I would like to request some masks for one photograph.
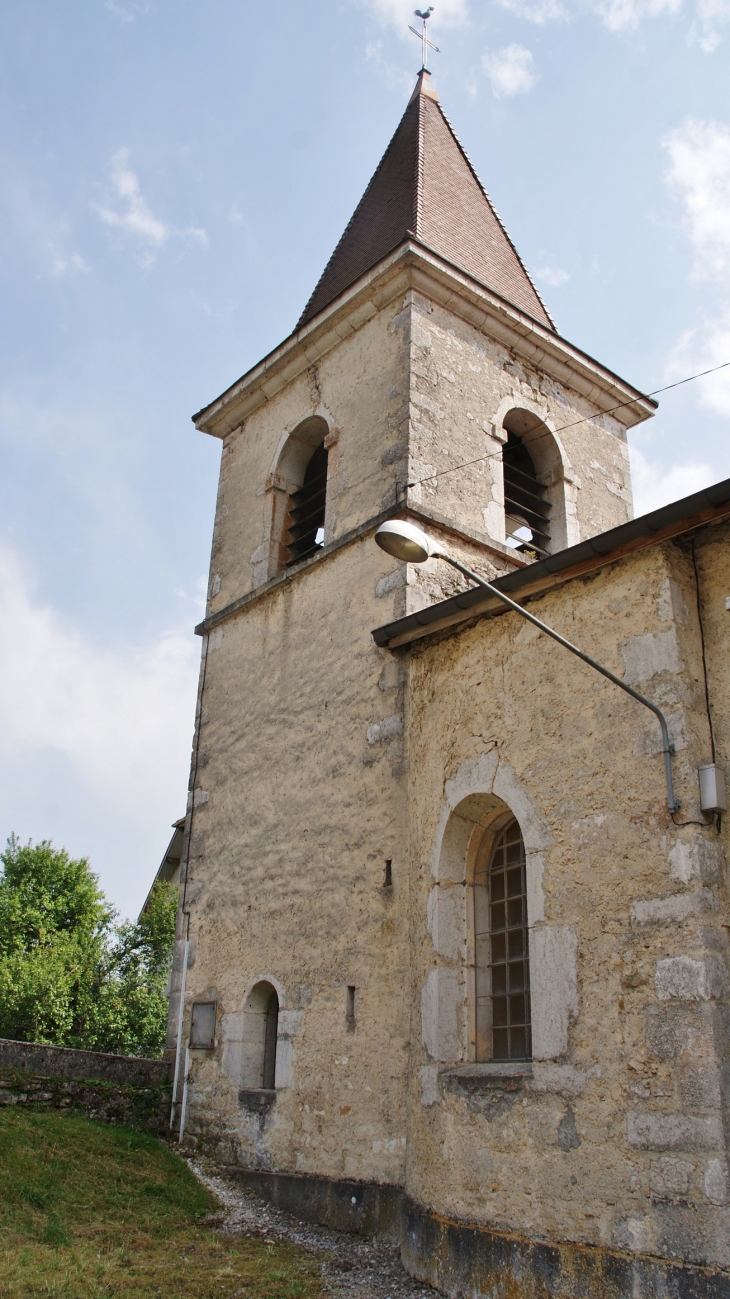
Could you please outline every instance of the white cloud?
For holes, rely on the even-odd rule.
[[[603,19],[606,28],[614,32],[630,32],[636,30],[642,19],[657,17],[665,13],[674,14],[681,8],[682,0],[604,0],[595,7]]]
[[[112,161],[111,178],[118,198],[123,206],[122,211],[116,211],[108,207],[97,207],[98,214],[106,224],[122,228],[139,237],[145,242],[155,247],[159,247],[169,238],[170,228],[152,213],[140,191],[138,176],[127,167],[129,152],[126,148],[122,148],[115,155]]]
[[[706,319],[696,328],[685,332],[680,338],[670,357],[667,370],[670,379],[680,379],[689,374],[698,374],[716,367],[724,367],[697,380],[692,386],[697,387],[702,405],[722,416],[730,417],[730,359],[730,313],[725,312]]]
[[[537,78],[534,68],[534,61],[531,52],[521,44],[513,43],[497,52],[485,52],[482,58],[482,67],[490,80],[493,93],[498,98],[527,92],[533,87]]]
[[[164,817],[163,808],[184,806],[200,646],[191,634],[172,629],[132,654],[101,649],[65,623],[58,611],[32,594],[33,584],[18,557],[5,547],[0,553],[0,748],[7,760],[32,754],[37,762],[50,752],[69,759],[79,783],[95,798],[114,799],[120,818]]]
[[[684,207],[684,224],[695,254],[695,268],[698,273],[715,276],[719,272],[730,273],[730,127],[724,123],[689,118],[665,137],[663,144],[668,153],[670,161],[667,180]]]
[[[170,742],[189,743],[199,648],[191,636],[174,630],[164,634],[154,644],[133,654],[112,654],[84,641],[52,607],[30,597],[28,576],[14,553],[4,549],[0,551],[0,709],[5,739],[17,745],[55,749],[71,756],[94,782],[116,784],[121,780],[142,790],[150,780],[155,786],[166,780]]]
[[[111,180],[116,193],[117,207],[93,205],[104,224],[121,229],[138,238],[146,249],[142,263],[148,265],[153,259],[153,251],[163,246],[171,236],[190,238],[204,246],[208,244],[207,232],[198,226],[179,229],[169,225],[153,214],[140,190],[139,178],[128,166],[129,150],[123,147],[112,157]]]
[[[385,56],[382,40],[368,42],[366,46],[366,57],[384,78],[388,86],[398,90],[407,95],[413,87],[414,74],[412,68],[408,70],[395,64]]]
[[[560,287],[569,281],[570,277],[569,273],[560,267],[548,264],[534,271],[534,278],[547,284],[552,287]]]
[[[706,300],[701,321],[681,336],[670,359],[669,373],[672,378],[718,366],[730,360],[730,314],[726,305],[730,294],[730,126],[721,122],[688,118],[662,141],[670,160],[666,179],[683,208],[683,225],[693,252],[693,273],[696,279],[709,281],[718,299],[715,315]],[[724,369],[698,381],[701,403],[721,415],[730,416],[730,369]]]
[[[88,273],[91,268],[80,254],[74,253],[67,257],[57,257],[53,265],[52,273],[56,278],[70,273],[76,273],[81,272]]]
[[[420,19],[414,22],[414,7],[413,0],[363,0],[377,21],[384,26],[393,27],[401,34],[408,36],[408,25],[419,26]],[[465,25],[469,18],[469,9],[468,0],[438,0],[433,16],[429,22],[429,28],[436,26],[445,27],[456,27]],[[419,6],[424,13],[427,6]]]
[[[690,33],[690,42],[699,44],[700,48],[706,53],[712,53],[720,43],[721,37],[720,28],[730,23],[730,0],[698,0],[696,19],[692,26]]]
[[[634,32],[643,19],[677,14],[682,8],[683,0],[595,0],[594,6],[608,29],[614,32]],[[695,16],[688,33],[689,44],[698,44],[704,52],[710,54],[716,49],[722,38],[721,29],[730,23],[730,0],[696,0]],[[527,4],[529,0],[499,0],[509,7],[523,3]],[[538,9],[542,4],[559,4],[560,0],[536,0]]]
[[[499,0],[500,5],[517,16],[537,25],[544,25],[549,22],[556,21],[567,21],[569,17],[568,9],[558,0],[533,0],[532,4],[529,0]]]
[[[640,449],[630,446],[630,456],[635,516],[639,516],[698,491],[716,481],[716,474],[710,465],[702,462],[690,462],[674,465],[667,469],[661,463],[650,461]]]
[[[128,23],[134,22],[136,18],[145,15],[149,10],[149,3],[145,0],[139,0],[135,3],[125,5],[118,3],[118,0],[105,0],[105,6],[109,12],[122,21]]]

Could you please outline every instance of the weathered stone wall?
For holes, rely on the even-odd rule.
[[[0,1038],[0,1066],[27,1073],[79,1080],[90,1080],[135,1087],[161,1087],[170,1082],[170,1067],[167,1061],[89,1051],[43,1044],[22,1042]]]
[[[329,456],[327,502],[327,542],[334,540],[395,502],[393,451],[403,439],[402,426],[408,414],[402,332],[391,328],[396,311],[395,305],[374,317],[250,416],[243,426],[228,437],[224,445],[212,557],[209,613],[215,613],[267,578],[265,562],[267,509],[266,497],[288,436],[306,419],[318,415],[329,426]]]
[[[224,442],[188,828],[189,858],[180,933],[190,923],[183,1045],[188,1042],[191,1002],[216,1001],[216,1046],[190,1051],[187,1134],[245,1170],[405,1186],[412,1205],[498,1233],[560,1240],[626,1257],[655,1255],[723,1266],[730,1262],[723,1078],[726,967],[724,840],[699,814],[696,769],[711,753],[693,561],[688,548],[667,542],[558,587],[532,602],[536,612],[666,709],[676,749],[673,765],[682,808],[675,824],[667,814],[659,729],[652,715],[511,613],[394,654],[376,648],[370,630],[452,593],[459,579],[439,560],[417,568],[390,560],[372,544],[372,521],[396,505],[396,484],[438,472],[433,484],[409,490],[408,502],[459,557],[489,576],[525,562],[504,547],[498,450],[504,415],[517,405],[554,429],[591,417],[553,438],[551,490],[560,545],[604,530],[628,518],[630,503],[624,430],[571,387],[565,363],[560,382],[436,301],[409,289],[367,316],[264,402]],[[508,808],[519,818],[527,850],[534,1061],[515,1067],[475,1064],[470,882],[476,848],[495,813]],[[330,456],[325,551],[282,576],[270,573],[270,527],[280,452],[292,431],[312,416],[325,422]],[[280,1006],[275,1089],[254,1086],[246,1014],[251,991],[263,980],[277,991]],[[710,689],[728,718],[722,628],[712,591],[725,580],[726,542],[699,538],[697,558],[708,591],[707,640],[717,658]],[[725,752],[726,721],[717,719],[718,751]],[[481,455],[479,467],[441,472]],[[348,988],[355,988],[355,1015],[348,1015]]]
[[[626,521],[631,515],[631,489],[625,428],[616,417],[597,415],[596,406],[566,384],[510,351],[509,347],[489,337],[450,310],[413,291],[400,316],[410,344],[410,412],[407,481],[430,479],[409,493],[410,501],[426,504],[444,516],[499,541],[505,542],[501,449],[506,436],[501,425],[510,410],[519,409],[539,417],[546,427],[529,446],[538,475],[549,488],[553,550],[558,550]]]
[[[596,404],[479,330],[458,314],[410,288],[344,334],[341,341],[254,411],[224,442],[211,563],[208,614],[213,616],[271,578],[272,519],[281,519],[283,506],[273,498],[286,493],[279,469],[288,438],[306,420],[316,416],[327,430],[329,457],[325,544],[332,543],[402,500],[421,507],[492,546],[466,547],[488,576],[524,562],[505,546],[501,448],[506,435],[501,425],[509,410],[518,408],[543,421],[546,428],[529,445],[538,473],[548,488],[552,509],[553,550],[560,549],[625,521],[631,516],[631,495],[625,427],[616,416],[599,415]],[[462,579],[442,567],[439,576],[410,568],[402,590],[401,613],[458,590]]]
[[[665,709],[677,751],[672,766],[682,807],[674,823],[667,813],[659,727],[648,712],[515,615],[480,622],[456,636],[411,648],[408,727],[412,863],[411,912],[414,971],[407,1190],[440,1213],[508,1230],[727,1266],[730,1262],[726,1137],[727,916],[724,839],[699,813],[697,766],[711,757],[693,566],[687,548],[668,542],[531,601],[530,609]],[[470,997],[469,874],[475,844],[497,809],[506,806],[518,817],[526,844],[535,1060],[531,1066],[474,1066]],[[727,573],[727,525],[698,540],[707,602],[708,644],[718,651],[711,672],[717,730],[724,736],[727,678],[721,629]]]
[[[408,981],[405,775],[402,763],[403,682],[399,664],[373,644],[369,627],[391,613],[396,592],[377,593],[391,563],[370,543],[362,542],[318,563],[226,625],[208,655],[200,732],[200,750],[186,903],[190,909],[191,942],[187,1000],[216,999],[221,1010],[216,1051],[193,1051],[187,1131],[227,1145],[228,1157],[246,1165],[402,1180],[405,1137],[404,1093],[409,1012]],[[262,1110],[238,1102],[245,1075],[243,1012],[252,987],[264,978],[277,989],[280,1003],[276,1101]],[[346,1019],[347,986],[356,987],[355,1022]],[[385,860],[392,861],[393,888],[383,888]]]
[[[77,1074],[68,1060],[32,1058],[26,1055],[26,1069],[19,1069],[4,1059],[0,1059],[0,1107],[17,1107],[21,1109],[56,1109],[76,1112],[96,1121],[129,1127],[166,1136],[169,1130],[171,1092],[168,1078],[163,1074],[156,1080],[154,1070],[145,1080],[142,1070],[133,1076],[134,1080],[126,1084],[120,1080],[120,1070],[111,1070],[113,1080],[106,1080],[101,1076],[103,1069],[96,1071],[97,1077],[85,1077],[83,1071]],[[60,1064],[64,1073],[50,1072],[54,1064]],[[94,1054],[85,1052],[69,1052],[74,1055],[83,1056]],[[137,1061],[138,1064],[160,1064],[155,1061]],[[94,1075],[93,1064],[88,1071]],[[0,1048],[9,1045],[2,1041]],[[2,1057],[10,1054],[2,1050]]]

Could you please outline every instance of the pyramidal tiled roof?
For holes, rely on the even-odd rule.
[[[377,169],[296,326],[302,327],[366,272],[410,237],[415,239],[553,331],[554,326],[497,213],[442,110],[437,95],[429,83],[429,73],[423,69],[404,114]]]

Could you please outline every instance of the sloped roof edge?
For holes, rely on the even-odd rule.
[[[730,479],[726,479],[561,551],[495,579],[491,584],[518,600],[551,588],[557,580],[567,580],[620,558],[645,544],[650,545],[730,516]],[[372,637],[380,647],[395,648],[452,626],[457,627],[472,618],[505,612],[507,608],[481,587],[473,587],[464,592],[373,630]]]

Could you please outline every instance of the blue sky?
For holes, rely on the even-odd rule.
[[[402,113],[419,67],[419,47],[408,31],[414,5],[396,0],[310,0],[309,4],[182,0],[7,0],[0,15],[0,279],[5,310],[0,325],[0,443],[4,495],[0,527],[0,836],[46,837],[90,858],[109,895],[127,915],[137,910],[184,804],[200,644],[193,634],[205,586],[220,444],[194,431],[189,417],[290,332]],[[649,390],[730,358],[730,0],[441,0],[432,18],[434,78],[444,106],[564,335],[637,385]],[[665,395],[655,420],[632,435],[637,513],[730,474],[730,375],[730,370]]]

